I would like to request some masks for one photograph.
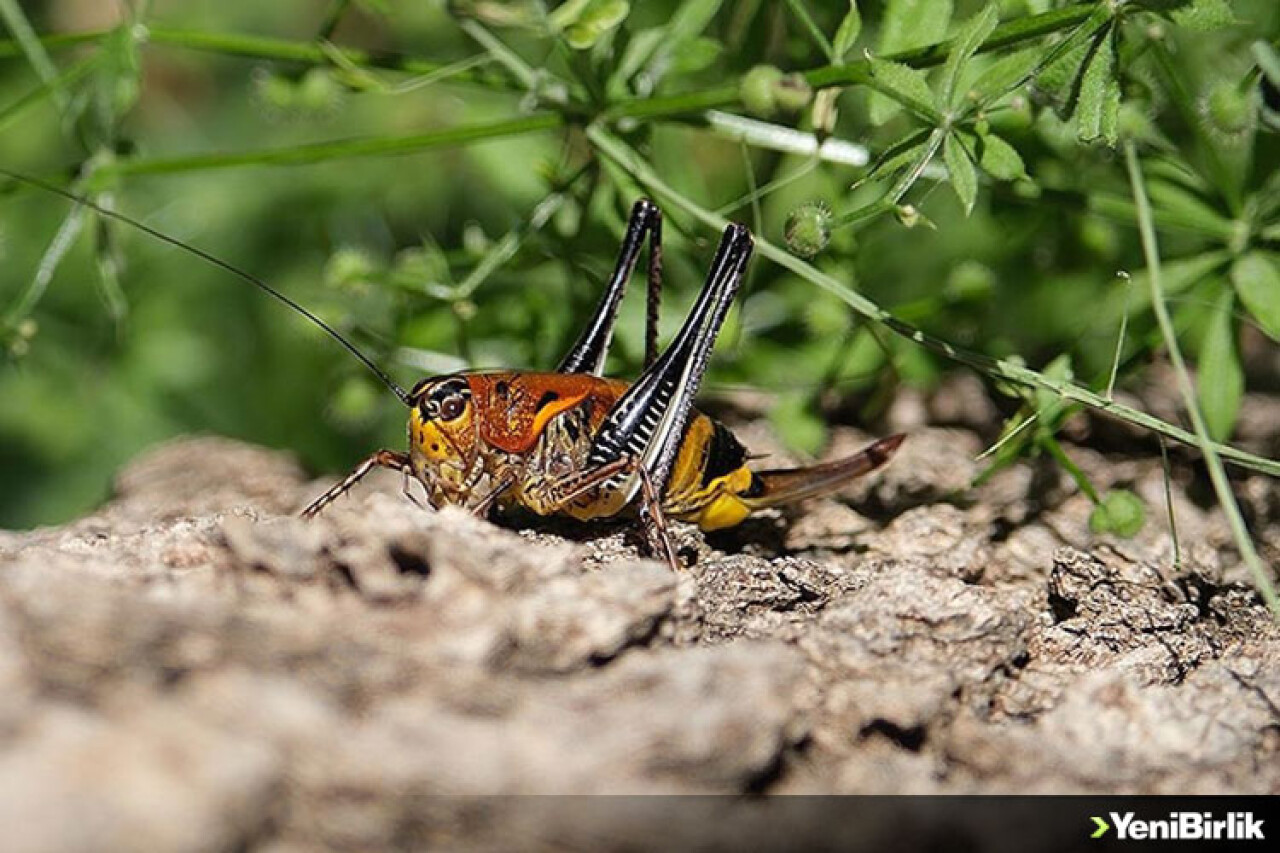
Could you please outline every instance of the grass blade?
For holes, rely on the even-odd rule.
[[[1125,158],[1136,207],[1139,230],[1145,258],[1148,266],[1152,305],[1177,376],[1178,386],[1194,428],[1196,443],[1200,448],[1221,507],[1226,516],[1241,557],[1252,574],[1259,593],[1275,615],[1280,620],[1280,602],[1273,583],[1253,544],[1236,501],[1220,457],[1219,446],[1210,439],[1204,416],[1200,410],[1193,385],[1179,346],[1171,318],[1165,304],[1161,287],[1160,261],[1154,225],[1142,175],[1133,142],[1124,145]]]

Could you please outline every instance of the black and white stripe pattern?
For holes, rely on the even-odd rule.
[[[701,294],[670,346],[617,401],[597,433],[588,460],[589,469],[630,455],[639,460],[660,494],[664,491],[693,403],[713,347],[740,284],[752,249],[752,240],[745,226],[733,224],[726,229]],[[629,500],[639,488],[638,478],[632,476],[624,486]]]

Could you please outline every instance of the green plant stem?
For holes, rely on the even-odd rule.
[[[1076,383],[1053,379],[1019,364],[963,349],[927,334],[904,322],[867,298],[780,247],[758,237],[756,247],[760,254],[842,300],[857,313],[949,359],[969,366],[989,376],[1029,387],[1046,389],[1058,396],[1189,445],[1198,446],[1200,441],[1193,433],[1141,411],[1106,398]],[[597,123],[586,129],[587,138],[599,152],[655,194],[717,231],[727,226],[728,222],[674,190],[631,148]],[[1211,444],[1219,455],[1243,467],[1274,475],[1280,475],[1280,461],[1267,459],[1227,445]]]
[[[111,33],[111,29],[98,29],[67,33],[48,34],[37,37],[40,43],[46,51],[53,52],[81,45],[99,42]],[[24,55],[22,47],[18,41],[13,39],[0,39],[0,59],[19,57]]]
[[[561,127],[565,120],[557,113],[540,113],[511,120],[449,128],[415,134],[345,139],[281,148],[258,149],[231,153],[215,153],[166,158],[141,158],[115,161],[102,166],[96,173],[104,178],[128,175],[176,173],[244,166],[277,165],[303,165],[350,158],[410,154],[430,149],[455,146],[491,139],[507,137]]]
[[[1040,412],[1034,412],[1028,416],[1014,415],[1023,418],[1012,430],[1008,430],[991,446],[975,457],[974,461],[980,461],[997,453],[1006,445],[1029,427],[1039,421]],[[973,481],[972,486],[976,487],[992,473],[996,470],[1000,463],[998,462]]]
[[[513,258],[526,238],[542,229],[548,220],[558,212],[568,198],[568,194],[567,190],[552,193],[538,204],[526,222],[511,230],[491,246],[484,256],[471,272],[455,289],[451,297],[455,301],[470,299],[478,288],[497,270]]]
[[[236,56],[319,65],[331,64],[332,60],[315,42],[300,42],[256,36],[156,27],[148,30],[148,39],[153,43]],[[735,83],[706,89],[663,96],[622,101],[605,109],[601,115],[605,120],[677,117],[739,104],[739,89]],[[983,53],[1060,32],[1086,21],[1101,8],[1098,3],[1084,3],[1010,21],[997,27],[976,52]],[[340,48],[344,56],[356,66],[425,74],[440,70],[441,64],[410,56],[377,54],[349,48]],[[865,59],[847,63],[831,64],[803,73],[807,81],[816,88],[870,83],[870,63]],[[955,45],[949,41],[891,54],[883,58],[919,69],[943,64]],[[451,79],[506,91],[522,92],[522,84],[505,74],[474,70]],[[47,51],[102,40],[110,31],[47,35],[38,39]],[[14,41],[0,41],[0,58],[22,53]],[[567,114],[582,114],[584,105],[577,103],[557,107]]]
[[[1227,519],[1240,554],[1253,576],[1258,591],[1276,617],[1280,619],[1280,601],[1270,577],[1255,548],[1241,514],[1222,463],[1218,447],[1209,437],[1207,427],[1163,297],[1158,246],[1149,202],[1133,141],[1126,141],[1123,149],[1137,212],[1137,218],[1144,255],[1148,267],[1152,306],[1177,377],[1178,386],[1195,432],[1196,443],[1201,450],[1220,505]]]
[[[1173,549],[1173,569],[1178,570],[1182,568],[1181,552],[1173,498],[1172,483],[1172,474],[1166,444],[1162,436],[1159,440],[1162,463],[1165,501]]]
[[[43,82],[31,90],[0,109],[0,131],[4,130],[8,124],[20,116],[29,108],[41,102],[55,90],[54,82]],[[85,76],[95,68],[101,57],[101,53],[95,52],[68,67],[58,75],[57,82],[64,90]]]
[[[651,98],[630,100],[615,105],[604,112],[605,119],[668,117],[738,104],[739,96],[737,85],[726,85],[710,89]],[[980,54],[1068,29],[1088,20],[1100,8],[1098,3],[1084,3],[1010,21],[997,27],[975,52]],[[804,73],[807,82],[815,88],[868,84],[871,79],[871,62],[864,60],[824,66]],[[917,68],[933,67],[944,63],[955,45],[951,40],[919,48],[890,54],[882,58]]]
[[[1068,455],[1054,436],[1047,434],[1040,438],[1040,443],[1061,467],[1066,470],[1081,490],[1095,506],[1101,505],[1101,498],[1096,489],[1088,479],[1084,472]]]
[[[802,0],[785,0],[792,13],[806,31],[815,44],[819,47],[830,62],[835,62],[834,50],[831,43],[819,28]]]
[[[513,51],[475,20],[465,20],[458,26],[475,41],[527,91],[533,91],[537,85],[536,72]]]
[[[54,100],[60,112],[65,112],[69,105],[69,99],[59,80],[59,75],[48,54],[42,41],[38,38],[22,10],[15,0],[0,0],[0,18],[13,36],[20,51],[42,82],[52,88]]]
[[[147,40],[155,44],[253,59],[261,59],[321,66],[333,65],[332,60],[318,42],[302,42],[236,33],[211,33],[193,30],[153,27],[148,30]],[[375,53],[352,48],[330,46],[342,54],[352,65],[363,68],[396,71],[414,75],[424,75],[438,72],[454,64],[431,61],[407,55]],[[451,79],[512,92],[523,91],[522,83],[503,73],[477,69],[453,75]],[[0,43],[0,56],[5,52]]]
[[[54,275],[82,230],[86,219],[87,209],[78,205],[68,213],[42,256],[36,272],[27,286],[6,312],[3,322],[4,331],[11,331],[22,321],[28,317],[43,297]]]
[[[328,41],[336,30],[350,6],[351,0],[334,0],[322,23],[317,36],[318,41]]]
[[[1121,273],[1126,300],[1124,309],[1121,316],[1116,346],[1110,371],[1105,396],[1108,400],[1112,398],[1121,362],[1127,331],[1129,316],[1128,296],[1132,285],[1132,277],[1127,273]]]

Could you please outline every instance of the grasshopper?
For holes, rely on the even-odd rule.
[[[366,366],[409,408],[407,452],[379,449],[301,511],[312,518],[377,467],[403,473],[405,494],[416,501],[410,486],[420,484],[432,508],[458,504],[483,517],[496,506],[521,506],[541,516],[564,515],[586,521],[636,512],[657,554],[676,570],[680,565],[668,531],[668,517],[697,524],[705,532],[733,526],[759,510],[829,493],[885,464],[905,438],[900,433],[877,441],[853,456],[805,468],[753,470],[746,449],[728,428],[693,407],[714,344],[741,283],[754,246],[747,228],[733,223],[725,229],[700,294],[673,340],[659,354],[657,340],[662,264],[660,208],[644,198],[633,206],[615,267],[595,313],[554,372],[482,370],[425,378],[406,392],[357,347],[307,309],[253,275],[122,214],[37,179],[0,169],[1,175],[54,192],[191,253],[256,286],[319,326]],[[647,304],[644,370],[633,383],[602,376],[618,310],[647,238],[648,243]]]

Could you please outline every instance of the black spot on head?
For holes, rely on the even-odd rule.
[[[509,384],[505,381],[498,381],[495,386],[495,392],[497,396],[503,399],[507,399],[510,392]]]
[[[434,452],[438,452],[439,448],[439,447],[438,443],[432,443],[430,447],[430,449],[434,454]]]

